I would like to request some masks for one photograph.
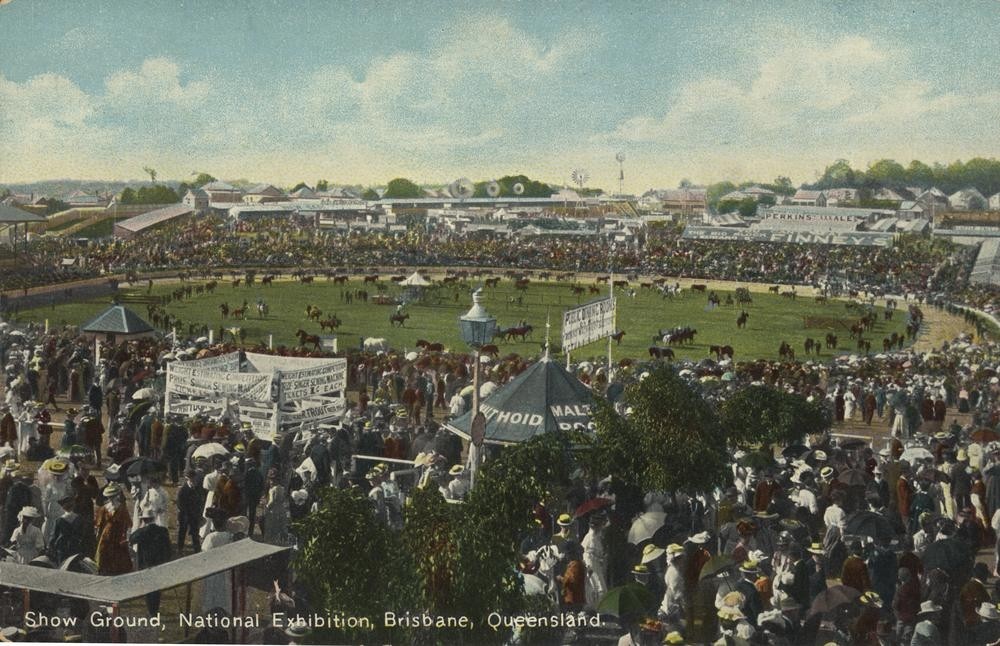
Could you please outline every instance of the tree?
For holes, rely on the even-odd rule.
[[[374,626],[373,631],[329,628],[315,631],[312,635],[318,643],[409,643],[405,630],[384,628],[381,618],[386,610],[418,607],[414,593],[413,565],[401,537],[376,519],[366,495],[358,489],[321,488],[318,509],[293,525],[292,529],[299,538],[303,547],[296,559],[295,569],[308,591],[313,607],[339,610],[356,617],[370,617]]]
[[[69,204],[55,198],[48,198],[43,201],[45,205],[45,214],[50,215],[67,210],[71,208]]]
[[[626,419],[616,415],[608,404],[598,404],[594,419],[596,435],[591,467],[642,490],[675,490],[704,491],[712,489],[723,480],[727,458],[725,437],[716,415],[701,394],[676,375],[671,368],[664,366],[650,372],[646,378],[627,387],[623,396],[626,405],[632,408],[632,415]]]
[[[316,182],[316,191],[322,191],[324,192],[328,190],[329,184],[327,180],[321,179]]]
[[[723,181],[708,185],[706,192],[707,205],[712,208],[718,208],[721,197],[736,190],[736,185],[730,181]],[[719,212],[724,212],[720,210]]]
[[[837,188],[857,188],[856,172],[851,167],[849,162],[843,159],[839,159],[826,168],[821,178],[814,186],[816,189]]]
[[[830,422],[828,414],[824,408],[798,395],[788,393],[769,386],[755,386],[751,385],[740,389],[726,400],[720,408],[720,422],[728,440],[736,447],[745,449],[774,444],[791,444],[799,442],[808,434],[818,434],[829,428]]]
[[[304,182],[300,182],[291,188],[289,192],[292,193],[304,188],[308,189],[310,187]]]
[[[157,174],[156,170],[148,166],[144,166],[143,171],[149,175],[151,179],[151,182],[155,183]]]
[[[690,188],[694,185],[693,184],[691,180],[687,178],[683,178],[679,183],[678,188],[684,189],[686,188]]]
[[[395,178],[388,183],[384,196],[386,198],[395,199],[419,198],[424,196],[424,192],[416,183],[404,178]]]
[[[217,181],[215,177],[207,173],[201,172],[196,175],[195,179],[191,182],[191,186],[199,188],[209,183]]]
[[[933,168],[924,163],[917,160],[912,160],[906,169],[907,184],[929,189],[934,183],[934,172]]]
[[[372,188],[367,188],[361,195],[362,199],[370,201],[379,199],[378,193]]]
[[[124,204],[136,204],[136,194],[134,190],[130,187],[124,188],[119,197],[119,203]]]
[[[771,189],[777,193],[783,195],[794,195],[796,190],[790,178],[786,176],[777,176],[773,182]]]
[[[905,170],[902,165],[894,160],[888,159],[882,159],[871,164],[865,174],[866,184],[873,186],[898,188],[905,186],[907,178]]]

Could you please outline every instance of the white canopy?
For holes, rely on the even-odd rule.
[[[416,270],[414,273],[399,283],[403,286],[420,287],[430,286],[432,284],[420,275]]]

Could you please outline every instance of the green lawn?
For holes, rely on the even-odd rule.
[[[296,344],[295,333],[300,328],[311,334],[320,334],[319,324],[305,319],[305,306],[312,304],[322,309],[324,318],[333,313],[344,322],[337,335],[340,349],[359,346],[359,336],[387,338],[395,349],[413,349],[418,338],[443,343],[449,350],[464,351],[456,320],[472,305],[469,291],[452,289],[441,289],[439,298],[406,306],[410,317],[403,328],[388,325],[395,306],[358,303],[347,305],[340,297],[345,288],[321,278],[311,285],[280,281],[271,287],[233,288],[228,281],[221,283],[213,295],[199,295],[167,305],[168,311],[187,323],[206,323],[214,329],[239,325],[245,329],[247,343],[265,341],[273,333],[275,344]],[[733,345],[736,359],[776,358],[781,340],[790,343],[800,359],[804,358],[803,343],[807,337],[822,340],[829,331],[839,336],[839,352],[855,352],[847,327],[858,318],[840,300],[821,305],[803,296],[794,301],[771,294],[754,293],[747,328],[737,331],[735,321],[740,309],[725,305],[709,310],[705,295],[688,292],[669,301],[650,290],[639,289],[634,299],[618,291],[618,328],[627,332],[620,346],[614,346],[614,357],[647,357],[653,336],[661,327],[692,326],[698,330],[696,343],[674,349],[679,357],[707,358],[709,345]],[[502,353],[513,352],[528,356],[537,354],[545,337],[546,316],[551,317],[551,343],[558,345],[563,310],[579,304],[568,284],[532,283],[526,293],[522,307],[507,301],[519,294],[506,279],[497,288],[484,290],[484,304],[503,328],[517,325],[522,319],[535,328],[528,342],[498,343]],[[22,318],[38,321],[48,318],[52,324],[79,324],[100,312],[107,301],[63,305],[23,312]],[[882,339],[894,331],[903,333],[905,314],[898,311],[893,321],[880,323],[867,337],[872,341],[872,352],[882,351]],[[221,302],[236,307],[246,300],[252,313],[244,322],[223,321],[218,309]],[[573,352],[574,361],[607,355],[605,345],[596,343]],[[258,320],[253,304],[262,297],[271,309],[267,320]],[[177,286],[156,285],[152,294],[167,294]],[[130,306],[145,319],[146,305],[137,303]],[[390,284],[387,294],[398,295],[402,289]],[[359,282],[351,282],[348,289],[363,288]],[[145,289],[136,289],[134,294],[145,295]],[[580,302],[597,297],[585,295]]]

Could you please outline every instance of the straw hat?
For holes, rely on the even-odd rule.
[[[663,640],[662,644],[679,645],[684,644],[684,639],[682,635],[677,631],[671,631],[666,634]]]
[[[873,607],[877,609],[882,608],[883,604],[880,596],[875,591],[867,591],[859,598],[862,605]]]
[[[707,531],[703,531],[696,534],[687,539],[689,541],[695,544],[703,544],[707,543],[710,539],[710,535]]]
[[[24,506],[18,514],[18,519],[21,520],[25,518],[39,518],[40,515],[37,509],[33,506]]]
[[[718,610],[717,614],[720,619],[730,621],[738,621],[746,618],[743,612],[737,607],[728,606],[724,606]]]
[[[573,522],[572,517],[568,513],[564,513],[559,516],[556,521],[558,526],[563,527],[567,527],[571,526]]]
[[[122,494],[121,488],[116,484],[109,484],[103,489],[102,493],[104,497],[109,498]]]
[[[997,605],[984,601],[976,611],[979,616],[985,619],[993,621],[1000,620],[1000,612]]]
[[[760,570],[758,562],[753,560],[747,560],[742,563],[739,568],[740,572],[748,574],[755,574],[760,572]]]
[[[455,476],[460,475],[465,472],[465,466],[458,464],[451,466],[449,471],[449,475]]]
[[[47,470],[55,474],[61,474],[67,471],[69,465],[66,461],[60,460],[51,460],[46,466]]]
[[[675,543],[672,543],[665,548],[665,551],[668,557],[675,556],[684,552],[684,548],[680,545]]]
[[[644,547],[641,563],[647,563],[655,560],[665,553],[665,549],[660,548],[653,544],[649,544]]]
[[[806,551],[812,554],[819,555],[825,555],[822,544],[817,542],[812,542]]]
[[[926,614],[931,614],[942,611],[942,607],[934,603],[933,600],[926,600],[920,604],[920,609],[917,614],[919,615]]]

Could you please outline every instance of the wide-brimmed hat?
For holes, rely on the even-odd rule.
[[[638,564],[632,567],[632,573],[635,575],[649,575],[649,570],[647,566],[643,564]]]
[[[18,519],[29,518],[39,518],[40,514],[37,509],[33,506],[24,506],[18,514]]]
[[[758,562],[753,560],[746,560],[741,564],[739,568],[740,572],[750,574],[755,574],[760,572],[760,570]]]
[[[920,604],[920,609],[917,614],[930,614],[942,611],[942,606],[936,604],[933,600],[926,600]]]
[[[285,635],[292,638],[300,638],[305,636],[309,632],[308,623],[304,620],[289,622],[284,631]]]
[[[641,563],[647,563],[655,560],[665,553],[665,549],[660,548],[653,544],[649,544],[644,547]]]
[[[676,543],[673,543],[668,545],[665,549],[665,554],[669,557],[675,556],[684,552],[684,548],[680,545]]]
[[[835,471],[831,466],[825,466],[820,471],[820,476],[825,479],[832,478],[835,472]]]
[[[746,618],[743,612],[738,607],[728,606],[724,606],[719,609],[717,614],[720,619],[731,621],[738,621]]]
[[[776,512],[759,511],[754,513],[754,517],[758,519],[767,520],[773,520],[778,518],[779,516]]]
[[[455,476],[456,475],[461,475],[465,470],[465,466],[458,464],[452,466],[449,470],[449,475]]]
[[[109,484],[103,489],[102,493],[104,497],[109,498],[122,494],[121,488],[116,484]]]
[[[688,538],[687,541],[696,544],[704,544],[708,542],[711,538],[710,534],[706,531],[702,531]]]
[[[1000,619],[1000,610],[997,605],[989,602],[983,602],[976,611],[979,616],[985,619],[995,621]]]
[[[305,501],[308,497],[308,493],[305,489],[300,489],[291,492],[291,497],[293,501],[297,503],[301,503]]]
[[[671,631],[665,635],[662,643],[672,645],[680,645],[684,643],[684,637],[677,631]]]
[[[821,555],[825,554],[822,544],[817,542],[812,542],[806,551],[812,554]]]
[[[882,608],[883,604],[881,597],[875,591],[867,591],[860,598],[860,602],[864,605],[876,608]]]
[[[46,467],[49,472],[56,474],[60,474],[66,472],[69,466],[68,462],[61,460],[52,460],[47,463]]]
[[[827,461],[827,455],[825,451],[817,449],[813,452],[813,456],[814,460],[819,461]]]
[[[227,519],[226,524],[226,531],[234,533],[247,533],[250,527],[250,522],[247,516],[238,516]]]
[[[573,521],[572,517],[567,513],[559,515],[556,522],[560,527],[567,527],[572,525]]]

